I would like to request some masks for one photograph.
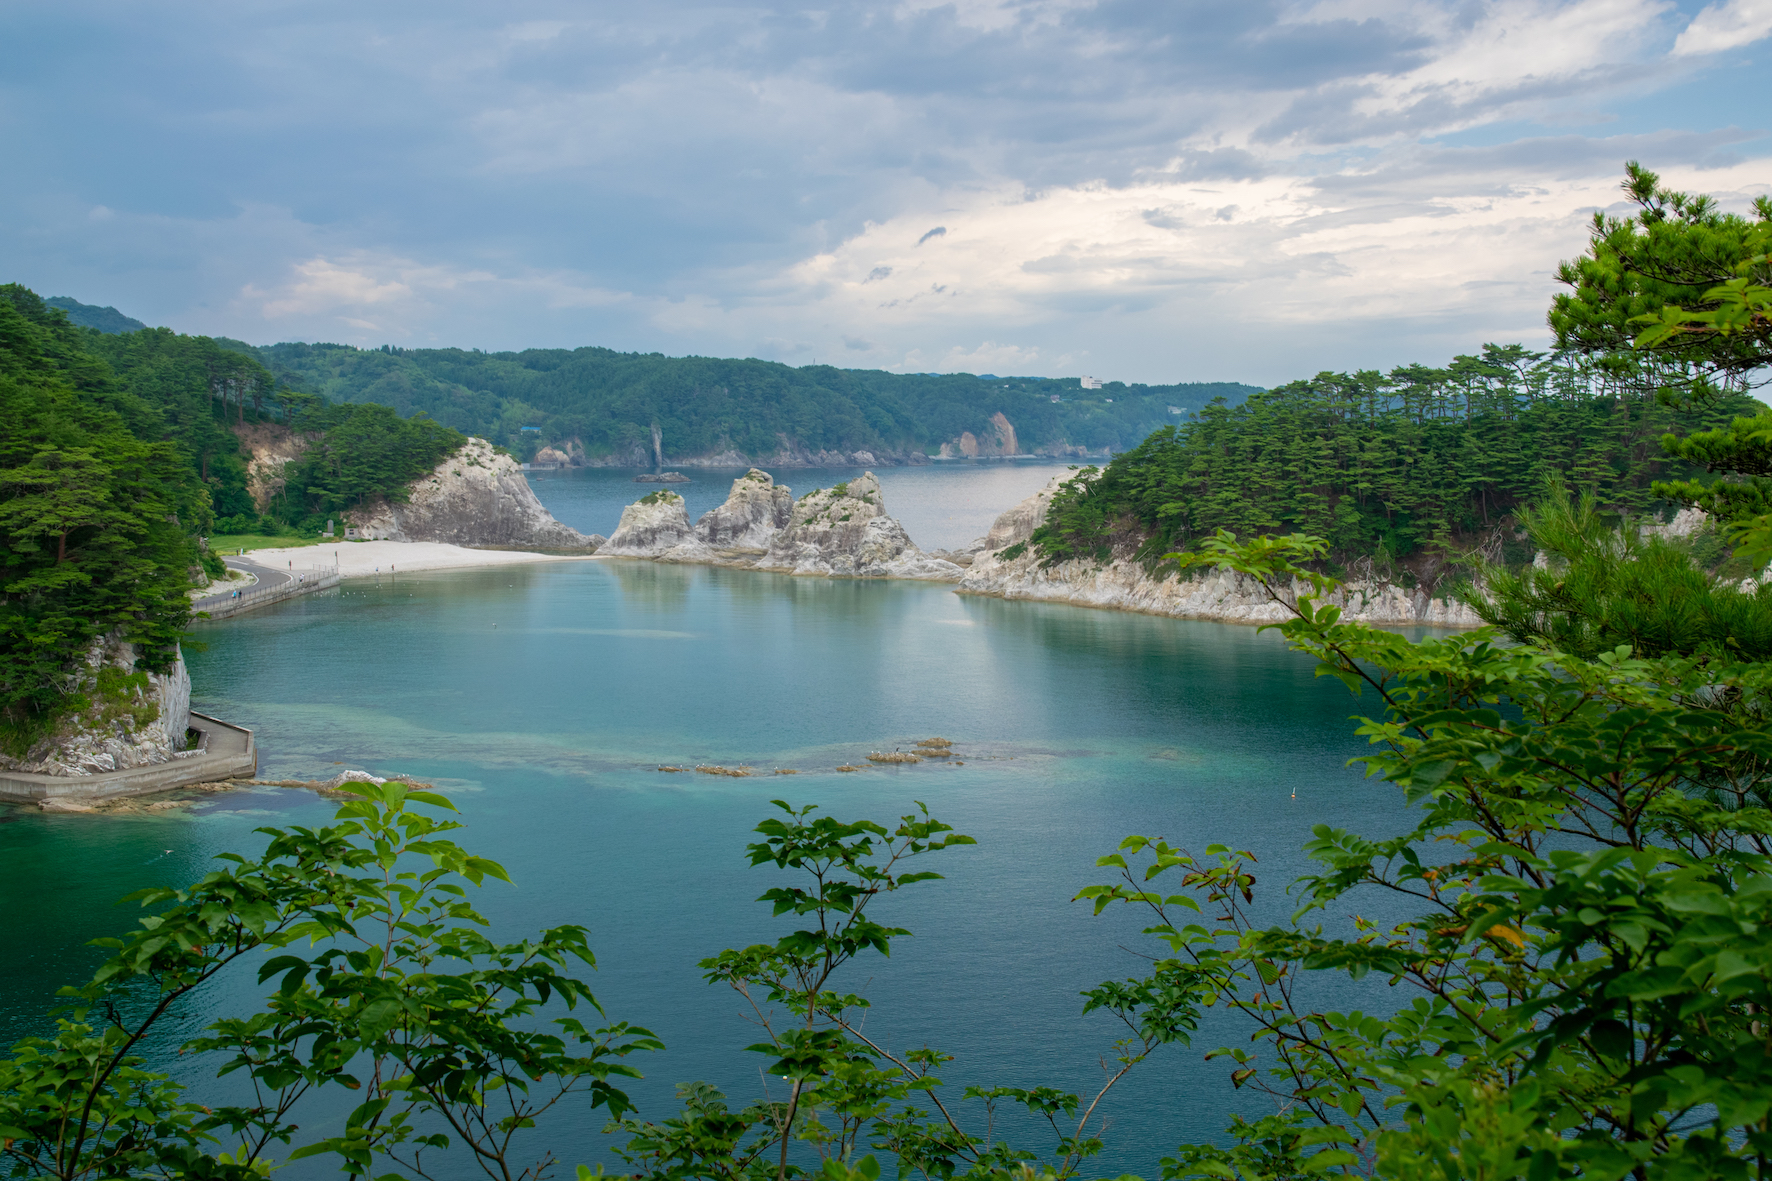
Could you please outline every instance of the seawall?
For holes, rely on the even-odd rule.
[[[190,726],[205,737],[201,750],[176,754],[171,762],[89,775],[63,776],[0,771],[0,801],[43,804],[47,801],[85,803],[165,791],[191,784],[252,776],[258,767],[254,732],[193,711]]]

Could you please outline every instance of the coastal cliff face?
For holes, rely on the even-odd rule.
[[[552,549],[592,549],[604,541],[596,535],[587,536],[558,522],[537,500],[515,458],[497,453],[485,439],[471,438],[464,446],[441,462],[432,472],[411,484],[407,503],[385,503],[346,518],[367,538],[401,541],[437,542],[468,546],[534,547]]]
[[[1160,579],[1147,572],[1141,563],[1119,560],[1102,565],[1086,561],[1068,561],[1043,569],[1040,554],[1031,551],[1009,561],[990,551],[976,557],[957,589],[958,593],[1065,603],[1177,617],[1256,624],[1282,621],[1290,617],[1284,607],[1271,601],[1259,584],[1236,573],[1202,572],[1191,578],[1175,576]],[[1344,621],[1374,624],[1421,624],[1451,627],[1477,627],[1483,623],[1467,605],[1455,599],[1438,599],[1391,584],[1353,581],[1324,601],[1342,608]],[[1310,588],[1296,585],[1286,593],[1292,601]]]
[[[923,553],[913,544],[900,523],[886,515],[878,479],[870,472],[829,490],[816,490],[795,503],[789,488],[775,484],[770,474],[753,468],[735,481],[727,501],[690,526],[681,496],[667,491],[655,492],[624,510],[621,525],[599,552],[605,556],[643,557],[665,562],[721,565],[808,576],[839,577],[882,577],[956,581],[962,571],[956,564]]]
[[[1234,573],[1200,571],[1191,576],[1155,577],[1139,562],[1119,559],[1103,564],[1085,560],[1066,561],[1045,569],[1038,551],[1028,551],[1007,560],[1000,551],[1028,539],[1044,521],[1053,495],[1068,475],[1055,478],[1047,487],[999,516],[957,588],[958,593],[1065,603],[1178,617],[1256,624],[1282,621],[1290,616],[1284,607],[1271,601],[1259,583]],[[1351,581],[1326,601],[1343,609],[1343,620],[1377,624],[1422,624],[1452,627],[1477,627],[1483,623],[1467,605],[1455,599],[1436,598],[1386,582]],[[1287,593],[1292,602],[1309,588],[1295,585]]]
[[[61,777],[84,775],[167,763],[182,754],[190,719],[191,683],[181,654],[168,674],[136,672],[137,646],[107,636],[94,642],[82,662],[68,673],[71,690],[88,701],[87,707],[63,716],[53,730],[38,740],[19,758],[0,753],[0,769]]]

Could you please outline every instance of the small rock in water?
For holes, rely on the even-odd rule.
[[[648,483],[674,483],[691,482],[691,478],[679,472],[672,471],[661,473],[647,473],[634,477],[633,482]]]

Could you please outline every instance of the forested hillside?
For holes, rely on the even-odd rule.
[[[148,327],[144,323],[125,315],[112,306],[98,306],[85,304],[66,295],[46,298],[44,304],[63,310],[73,324],[106,333],[121,333],[137,331]]]
[[[159,411],[159,435],[177,444],[210,494],[218,532],[275,532],[280,526],[312,529],[328,515],[363,506],[380,497],[403,497],[406,485],[464,442],[463,435],[422,417],[405,419],[385,405],[342,405],[280,385],[246,344],[184,335],[159,328],[117,335],[85,334],[82,342],[90,352],[108,362],[122,385]],[[248,455],[240,433],[265,430],[290,436],[287,450],[301,454],[286,473],[279,494],[260,510],[249,490]]]
[[[72,323],[66,313],[20,285],[0,286],[0,745],[17,746],[63,706],[63,671],[98,636],[114,631],[141,648],[147,668],[164,671],[189,616],[188,589],[198,566],[220,575],[221,563],[199,541],[218,529],[309,532],[326,514],[405,494],[406,484],[463,443],[461,434],[426,419],[404,419],[387,406],[337,404],[281,386],[246,346],[154,329],[111,334]],[[280,432],[300,454],[262,516],[248,490],[248,458],[241,432]]]
[[[211,522],[210,497],[158,409],[126,388],[108,366],[83,347],[91,335],[21,286],[0,286],[0,745],[16,754],[63,704],[66,669],[97,637],[113,631],[141,648],[147,668],[163,672],[174,660],[177,640],[189,616],[190,568],[200,561],[196,535]]]
[[[1513,529],[1500,527],[1516,507],[1544,491],[1546,477],[1559,477],[1613,511],[1642,512],[1658,505],[1652,483],[1704,470],[1663,451],[1661,437],[1720,427],[1757,406],[1743,394],[1727,396],[1686,411],[1672,408],[1618,366],[1491,345],[1442,369],[1411,365],[1390,372],[1324,373],[1252,397],[1240,406],[1213,405],[1194,421],[1159,431],[1099,471],[1090,468],[1055,497],[1046,523],[1030,541],[1051,560],[1129,552],[1148,560],[1228,528],[1239,536],[1299,532],[1326,538],[1339,563],[1370,556],[1382,566],[1397,561],[1430,571],[1442,554],[1486,544],[1501,559]]]
[[[1012,425],[1020,451],[1062,455],[1125,450],[1157,428],[1221,396],[1233,404],[1256,390],[1229,382],[1150,386],[1113,383],[1083,391],[1077,379],[1001,378],[956,374],[899,374],[821,366],[796,368],[772,362],[620,353],[602,347],[490,354],[456,349],[357,349],[347,345],[290,343],[257,350],[267,367],[293,386],[343,402],[378,402],[501,443],[526,460],[545,444],[563,448],[577,439],[589,461],[650,462],[653,424],[659,427],[665,457],[694,458],[733,450],[757,462],[781,453],[868,450],[880,455],[936,454],[944,442],[955,446],[967,432],[980,439],[994,438],[992,415],[1002,414]]]

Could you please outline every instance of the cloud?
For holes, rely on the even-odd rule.
[[[915,366],[1027,371],[1084,355],[1108,377],[1279,379],[1332,364],[1424,359],[1500,334],[1539,335],[1554,262],[1582,249],[1586,210],[1616,206],[1622,160],[1636,157],[1684,185],[1741,200],[1772,183],[1764,132],[1732,126],[1749,107],[1719,102],[1723,49],[1749,44],[1772,28],[1771,0],[1690,0],[1176,0],[864,0],[826,8],[672,0],[622,8],[443,0],[411,13],[325,5],[147,8],[83,2],[0,16],[20,64],[0,79],[0,110],[32,112],[7,124],[17,182],[0,191],[0,274],[194,332],[510,348],[596,344],[630,350],[865,361],[917,357]]]
[[[907,353],[902,361],[889,368],[905,372],[961,372],[980,373],[1002,371],[1009,374],[1032,372],[1043,368],[1057,372],[1071,367],[1075,359],[1067,356],[1043,363],[1040,348],[998,344],[994,341],[986,340],[971,348],[955,345],[934,359],[928,359],[919,349]]]
[[[1677,38],[1672,53],[1677,57],[1716,53],[1746,45],[1772,34],[1772,0],[1728,0],[1720,4],[1712,4],[1703,9]]]

